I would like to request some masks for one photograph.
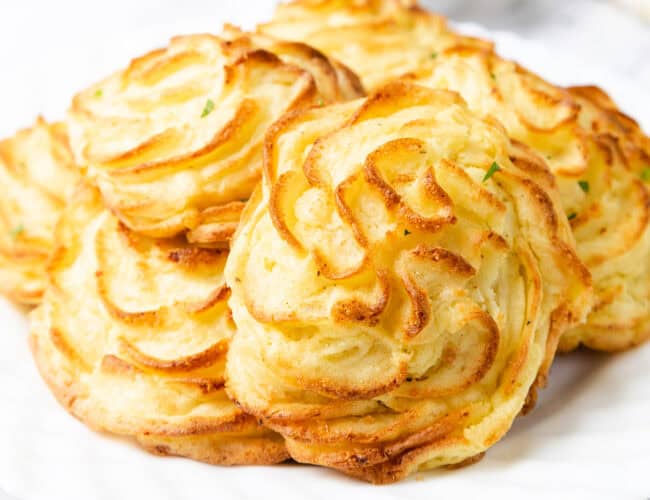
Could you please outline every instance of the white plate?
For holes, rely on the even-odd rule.
[[[509,434],[477,465],[456,471],[423,473],[399,484],[380,487],[366,485],[325,469],[297,465],[227,468],[213,467],[183,459],[152,457],[128,441],[93,433],[59,407],[37,374],[26,345],[27,327],[23,313],[0,299],[0,488],[19,500],[147,500],[195,500],[199,498],[255,498],[292,500],[315,499],[398,499],[467,497],[498,498],[650,498],[650,345],[615,357],[584,352],[559,358],[553,368],[549,385],[532,415],[519,419]],[[619,80],[603,68],[587,68],[566,56],[550,57],[544,48],[507,33],[491,33],[503,53],[561,84],[597,81],[648,127],[650,123],[650,103],[632,82]],[[49,110],[64,111],[65,95],[85,83],[87,69],[74,71],[74,58],[82,59],[99,47],[108,53],[112,44],[105,40],[84,42],[72,54],[59,54],[61,71],[71,71],[69,83],[53,77],[58,86],[40,94],[38,104]],[[204,20],[183,23],[133,33],[135,52],[164,43],[165,37],[193,26],[205,26]],[[31,90],[37,94],[40,82],[31,81],[2,87],[4,93],[24,95]],[[10,130],[25,117],[24,111],[0,115],[0,130]],[[219,2],[220,16],[242,14],[233,2]],[[134,55],[123,37],[113,45],[121,54]],[[95,68],[106,70],[107,61],[96,61]],[[481,28],[463,25],[463,29],[481,33]],[[270,9],[248,11],[260,16]]]

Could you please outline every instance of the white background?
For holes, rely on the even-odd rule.
[[[25,343],[26,326],[22,314],[0,300],[0,487],[19,500],[132,499],[180,500],[201,498],[364,499],[477,497],[488,498],[650,498],[650,346],[617,356],[584,353],[560,358],[554,367],[550,384],[533,415],[519,420],[505,439],[495,446],[481,463],[461,471],[423,474],[396,486],[371,487],[331,472],[304,466],[223,469],[182,460],[151,457],[125,441],[97,435],[64,413],[48,393],[33,367]],[[173,34],[216,30],[225,20],[250,26],[270,15],[273,0],[134,0],[74,1],[0,0],[0,136],[11,134],[18,127],[28,125],[39,112],[52,120],[62,116],[74,92],[126,63],[132,57],[162,44]],[[650,33],[644,22],[604,2],[585,0],[541,0],[535,3],[512,0],[438,1],[439,6],[451,9],[458,20],[478,20],[495,30],[514,30],[531,41],[496,32],[502,51],[561,84],[599,82],[650,130]],[[507,10],[497,11],[500,4],[511,4]]]

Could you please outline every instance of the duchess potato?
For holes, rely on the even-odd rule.
[[[78,94],[74,99],[69,114],[72,143],[78,161],[88,166],[89,175],[100,188],[105,203],[114,214],[133,231],[153,237],[170,237],[185,232],[193,243],[219,246],[231,236],[234,225],[214,226],[213,219],[228,212],[232,224],[260,177],[263,134],[269,125],[286,111],[361,96],[361,85],[353,74],[340,64],[334,64],[319,52],[301,43],[276,43],[267,37],[251,37],[229,26],[223,36],[201,35],[182,36],[172,39],[168,47],[154,51],[133,60],[128,67]]]
[[[0,141],[0,292],[16,302],[31,305],[37,304],[41,300],[46,280],[45,276],[47,261],[54,244],[54,228],[58,218],[81,175],[81,171],[74,163],[68,142],[66,126],[62,123],[49,124],[40,116],[32,127],[20,131],[13,137]]]
[[[228,392],[239,405],[285,437],[290,454],[297,461],[324,465],[379,484],[398,480],[415,471],[473,461],[505,434],[518,414],[534,402],[536,388],[543,385],[561,333],[584,318],[591,302],[590,276],[575,254],[569,224],[561,209],[547,165],[521,144],[510,143],[500,123],[475,117],[456,93],[431,90],[401,81],[379,89],[366,99],[292,114],[276,123],[266,136],[264,181],[247,205],[225,271],[233,291],[230,303],[238,330],[229,352],[226,373]]]
[[[283,461],[287,454],[281,437],[259,425],[256,420],[236,407],[225,394],[223,372],[228,345],[235,330],[226,301],[230,292],[224,281],[223,270],[228,253],[227,249],[197,248],[178,238],[173,240],[155,240],[135,234],[102,206],[100,196],[95,188],[83,186],[65,211],[56,231],[57,248],[49,268],[49,284],[41,306],[33,312],[30,342],[35,359],[42,375],[61,404],[75,416],[94,429],[131,437],[156,454],[184,456],[214,464],[267,464]]]
[[[279,5],[272,20],[258,27],[259,31],[282,39],[304,41],[335,59],[343,62],[358,74],[367,90],[372,90],[391,79],[418,68],[423,64],[436,58],[441,50],[461,44],[490,49],[493,43],[487,41],[457,34],[448,27],[446,19],[420,8],[414,0],[296,0]]]

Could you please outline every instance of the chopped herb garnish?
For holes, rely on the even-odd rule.
[[[24,226],[23,224],[19,224],[19,225],[15,227],[10,231],[10,235],[13,239],[17,239],[23,232],[24,234]]]
[[[431,53],[430,56],[431,59],[436,59],[438,55],[438,53],[434,51],[434,52]]]
[[[411,234],[411,233],[412,232],[407,229],[405,229],[404,232],[404,236],[407,236]]]
[[[486,182],[488,180],[497,172],[501,170],[500,166],[495,162],[493,162],[491,166],[485,175],[482,181],[482,182]]]
[[[590,187],[589,183],[590,182],[581,180],[582,181],[578,181],[578,183],[583,192],[588,193],[589,193]]]
[[[214,109],[214,102],[210,99],[209,98],[206,102],[201,115],[201,118],[205,117],[211,113]]]
[[[320,99],[317,104],[321,107],[324,106],[324,100],[322,99]]]
[[[490,77],[494,80],[496,80],[496,75],[492,72],[490,72]]]
[[[103,90],[101,89],[99,89],[95,91],[94,96],[97,98],[99,98],[103,96]]]
[[[573,212],[567,216],[568,220],[570,221],[576,218],[577,217],[577,213]]]
[[[650,182],[650,167],[645,167],[647,168],[644,168],[641,174],[641,178],[643,181]]]

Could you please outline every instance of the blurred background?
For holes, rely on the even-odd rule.
[[[270,16],[277,0],[106,0],[29,0],[13,1],[3,0],[0,4],[0,90],[0,137],[11,134],[16,128],[28,125],[39,112],[52,120],[62,116],[72,95],[85,86],[122,67],[133,57],[155,47],[163,45],[175,34],[218,30],[225,20],[248,28]],[[464,29],[488,36],[500,32],[508,41],[505,56],[514,58],[559,84],[599,83],[611,92],[625,110],[640,118],[647,130],[650,123],[650,0],[420,0],[429,8],[442,12],[461,23],[471,22],[487,28],[490,32],[483,32],[475,26],[461,25]]]
[[[650,0],[432,0],[422,2],[445,12],[454,20],[477,22],[490,29],[511,31],[529,39],[538,41],[553,49],[573,53],[582,61],[607,65],[613,70],[635,79],[646,87],[650,87]]]

